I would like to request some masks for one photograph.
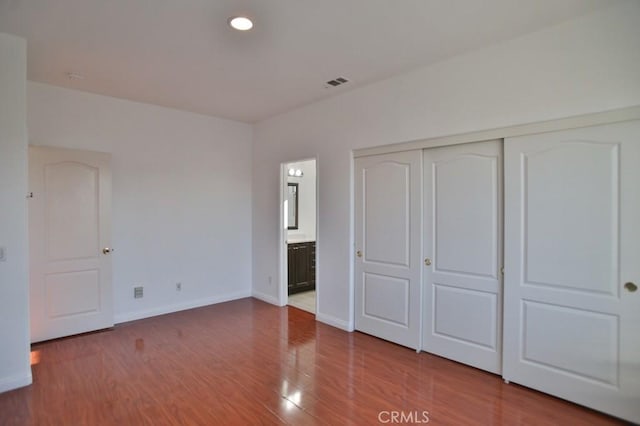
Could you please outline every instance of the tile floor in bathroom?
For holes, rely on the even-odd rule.
[[[288,305],[292,306],[311,313],[315,314],[316,306],[316,290],[293,294],[288,297]]]

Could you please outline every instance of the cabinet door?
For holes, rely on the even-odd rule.
[[[292,294],[315,289],[315,243],[311,242],[305,243],[297,243],[288,245],[288,294]]]
[[[357,253],[355,268],[355,329],[413,348],[419,348],[420,333],[421,265],[420,240],[421,236],[421,151],[406,152],[359,158],[355,161],[355,232]]]
[[[505,145],[505,256],[504,378],[570,400],[633,422],[640,422],[640,292],[633,291],[640,280],[640,121],[631,122],[507,139]]]
[[[297,279],[296,264],[296,257],[297,251],[294,244],[289,244],[287,247],[287,268],[288,290],[288,294],[292,294],[296,286]]]
[[[501,372],[502,282],[500,271],[502,259],[502,141],[490,141],[424,150],[424,256],[429,259],[424,272],[425,288],[423,350],[496,373]]]

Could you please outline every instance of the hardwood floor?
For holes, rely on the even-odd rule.
[[[390,423],[393,415],[436,425],[569,425],[611,425],[623,423],[601,414],[514,384],[506,385],[499,377],[428,354],[420,353],[359,333],[348,333],[314,321],[313,315],[291,307],[280,308],[252,299],[235,301],[119,325],[116,329],[32,345],[34,382],[33,386],[0,394],[0,425],[203,425],[306,424],[356,425]]]

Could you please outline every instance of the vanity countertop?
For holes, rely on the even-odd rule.
[[[285,242],[287,242],[287,244],[306,243],[311,242],[315,242],[315,239],[306,239],[303,238],[299,239],[289,239]]]

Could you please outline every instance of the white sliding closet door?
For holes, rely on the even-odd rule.
[[[501,372],[501,349],[502,299],[500,270],[502,261],[502,141],[491,141],[424,150],[424,223],[425,289],[423,347],[425,351],[496,373]]]
[[[505,145],[505,254],[504,378],[640,424],[640,292],[635,291],[640,280],[640,121],[631,122],[507,139]]]
[[[422,158],[420,150],[358,158],[355,162],[355,236],[356,240],[355,289],[355,325],[357,330],[416,349],[420,346],[421,255],[420,250],[421,226],[421,182]]]

